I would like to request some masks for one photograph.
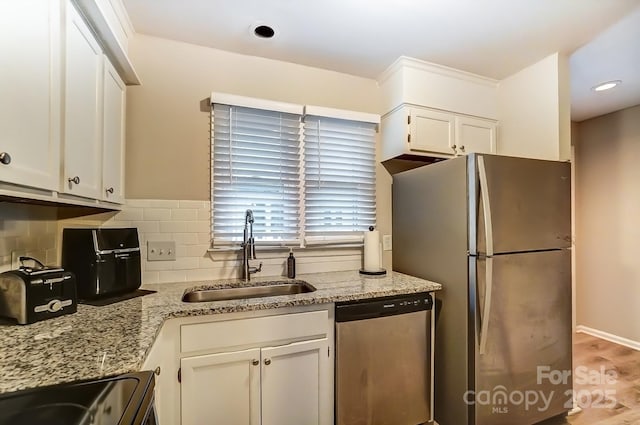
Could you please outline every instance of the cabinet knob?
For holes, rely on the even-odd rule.
[[[0,163],[7,165],[11,163],[11,156],[6,152],[0,152]]]
[[[454,150],[455,150],[457,146],[455,144],[450,147]]]
[[[252,360],[252,365],[256,366],[259,365],[259,360],[255,359]]]
[[[106,189],[106,193],[111,194],[115,193],[114,192],[114,188],[112,187],[110,187]]]
[[[271,364],[271,360],[269,359],[265,359],[264,362],[265,365],[269,365]]]
[[[80,179],[79,176],[76,176],[72,178],[68,178],[68,182],[71,183],[78,184],[80,183]]]
[[[464,145],[461,145],[460,148],[461,151],[464,151],[465,149]]]
[[[160,366],[159,366],[155,368],[154,373],[157,377],[158,376],[161,374],[161,370]]]

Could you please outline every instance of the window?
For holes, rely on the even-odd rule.
[[[363,231],[375,225],[375,137],[377,116],[307,106],[305,116],[303,106],[264,101],[230,95],[212,94],[212,243],[214,247],[236,246],[242,241],[245,211],[250,208],[254,213],[254,235],[257,244],[277,246],[304,246],[320,244],[328,245],[361,242]]]
[[[375,185],[375,124],[314,116],[306,116],[304,126],[304,135],[305,235],[306,244],[321,243],[327,241],[350,241],[359,240],[362,235],[353,233],[363,231],[376,224]]]

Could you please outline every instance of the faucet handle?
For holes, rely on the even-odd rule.
[[[261,272],[262,266],[262,262],[260,262],[258,267],[249,267],[249,274],[251,274]]]

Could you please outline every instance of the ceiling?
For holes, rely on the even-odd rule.
[[[557,51],[574,54],[571,58],[572,80],[572,119],[578,121],[640,103],[640,0],[325,0],[319,1],[300,0],[123,0],[136,32],[244,54],[269,58],[337,71],[375,79],[400,55],[412,57],[497,79],[502,79]],[[253,36],[253,29],[261,23],[272,26],[277,34],[271,39],[261,39]],[[622,85],[606,92],[592,93],[591,87],[606,80],[623,80]]]

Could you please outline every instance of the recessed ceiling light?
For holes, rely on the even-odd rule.
[[[597,92],[611,89],[615,87],[621,83],[621,80],[613,80],[615,81],[610,81],[602,83],[596,86],[592,87],[592,90]]]
[[[254,33],[257,37],[262,38],[272,38],[275,34],[275,32],[273,28],[269,26],[265,25],[259,25],[254,29]]]

